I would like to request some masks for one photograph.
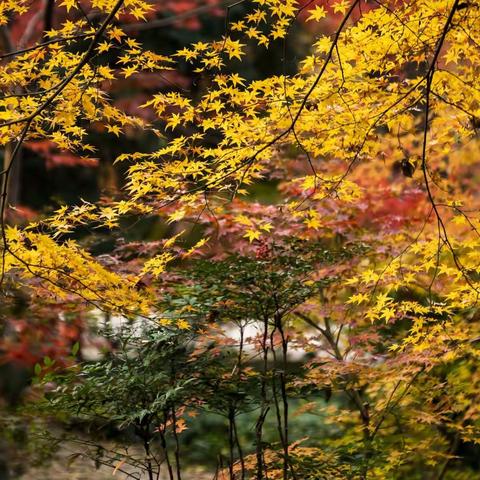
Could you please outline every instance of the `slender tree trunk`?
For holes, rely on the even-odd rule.
[[[54,7],[55,5],[54,0],[46,0],[43,31],[43,36],[45,39],[45,34],[46,32],[51,30],[53,26],[54,12]]]
[[[5,145],[3,155],[3,164],[1,170],[4,172],[10,170],[9,175],[3,174],[1,177],[0,186],[5,206],[18,204],[20,193],[20,166],[21,148],[16,154],[16,158],[13,159],[14,144],[10,143]],[[12,52],[14,48],[8,29],[7,25],[2,25],[0,28],[0,43],[2,50],[6,53]],[[14,93],[21,93],[17,89]],[[16,161],[12,164],[12,160]],[[4,212],[7,212],[6,207]]]
[[[261,404],[260,413],[256,425],[256,456],[257,468],[256,479],[261,480],[264,478],[263,444],[263,425],[269,409],[267,395],[267,382],[268,360],[268,348],[267,344],[268,338],[268,317],[264,316],[264,323],[261,347],[263,352],[263,369],[261,377],[261,386],[260,390],[261,400]]]
[[[148,438],[144,438],[144,450],[146,455],[147,473],[148,471],[149,480],[154,480],[153,472],[153,468],[151,460],[150,449],[149,439]]]
[[[237,424],[235,418],[233,418],[233,425],[235,440],[236,443],[239,456],[239,459],[241,467],[241,480],[245,480],[245,464],[243,451],[238,434],[237,428]]]
[[[169,476],[169,480],[174,480],[174,476],[172,466],[169,458],[168,449],[165,436],[165,432],[159,429],[159,432],[161,441],[161,445],[162,447]]]
[[[181,473],[180,450],[180,445],[178,436],[177,431],[177,421],[176,417],[175,408],[176,407],[172,406],[172,416],[173,426],[172,424],[173,429],[173,433],[175,441],[175,458],[176,466],[177,480],[181,480]]]
[[[234,417],[235,413],[234,408],[230,406],[228,416],[228,423],[229,445],[229,472],[230,480],[235,480],[234,469],[234,450],[235,446],[234,435]]]

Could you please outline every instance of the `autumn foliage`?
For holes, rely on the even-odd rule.
[[[479,475],[480,410],[478,294],[480,287],[478,157],[480,118],[480,4],[478,0],[348,1],[255,0],[226,3],[167,2],[163,5],[136,0],[53,1],[55,20],[25,43],[21,41],[37,4],[20,0],[0,0],[0,25],[10,46],[0,57],[0,145],[4,148],[1,277],[4,319],[17,322],[17,342],[35,337],[40,350],[36,369],[36,390],[51,389],[38,404],[39,413],[77,416],[88,422],[106,418],[120,429],[132,428],[143,449],[143,458],[101,456],[118,474],[142,469],[151,480],[160,470],[172,480],[184,474],[188,435],[208,412],[222,418],[224,443],[217,453],[216,479],[468,479]],[[9,196],[10,180],[22,149],[34,150],[51,168],[59,164],[92,168],[104,162],[108,144],[116,145],[115,165],[122,176],[121,188],[106,190],[99,200],[60,205],[23,225],[16,224]],[[149,24],[199,30],[204,12],[225,22],[223,35],[174,47],[157,44],[142,34]],[[266,55],[283,52],[275,61],[275,74],[256,77],[241,69],[255,51]],[[93,361],[82,360],[81,336],[91,328],[102,338],[101,356]],[[288,47],[295,29],[310,40],[308,50],[292,71]],[[155,235],[133,235],[142,221],[156,224]],[[1,346],[10,360],[16,354],[9,335]],[[20,314],[12,314],[20,293],[26,304]],[[306,417],[318,427],[307,431],[301,426]],[[101,249],[95,244],[99,236],[109,239]],[[122,319],[117,329],[111,319]]]

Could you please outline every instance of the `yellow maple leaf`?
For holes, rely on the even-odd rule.
[[[98,44],[98,52],[100,53],[107,52],[112,46],[112,44],[108,42],[105,41]]]
[[[168,216],[167,223],[169,224],[179,220],[183,219],[186,214],[186,211],[183,209],[179,209],[181,210],[177,210]]]
[[[345,13],[348,9],[350,5],[350,2],[347,0],[342,0],[338,2],[337,2],[332,5],[334,13],[340,13],[345,14]]]
[[[248,229],[244,235],[243,236],[243,237],[248,239],[251,244],[254,240],[258,240],[261,236],[261,234],[258,230]]]
[[[265,231],[269,232],[271,231],[273,227],[271,223],[269,222],[267,222],[261,225],[260,224],[260,229],[261,229]]]
[[[65,0],[59,5],[61,6],[65,6],[67,10],[67,12],[69,12],[71,8],[78,8],[77,3],[76,5],[76,0]]]
[[[315,5],[317,6],[313,9],[308,11],[310,14],[306,21],[312,21],[310,20],[318,21],[326,16],[327,13],[323,6],[319,5]]]
[[[165,241],[163,245],[164,248],[170,248],[176,242],[177,238],[181,236],[185,231],[186,230],[183,230],[177,234],[166,240]]]
[[[307,227],[316,230],[318,230],[321,226],[322,225],[320,220],[315,216],[316,217],[313,217],[306,219],[304,223],[305,223]]]
[[[189,330],[191,327],[189,323],[186,320],[180,319],[176,322],[177,327],[182,330]]]
[[[122,37],[126,35],[125,34],[122,30],[122,29],[117,26],[113,27],[107,32],[107,34],[109,38],[117,40],[119,42],[120,42]]]
[[[252,224],[252,222],[250,218],[249,219],[246,215],[240,214],[242,215],[238,215],[235,217],[235,221],[243,225],[247,226],[251,226]]]
[[[346,303],[349,304],[356,304],[358,305],[369,300],[369,296],[367,294],[363,293],[359,293],[359,294],[352,295],[347,301]]]
[[[121,131],[118,125],[107,125],[107,131],[111,133],[112,133],[118,137]]]
[[[122,71],[124,75],[125,79],[129,77],[138,71],[138,68],[135,66],[128,66],[130,67],[123,68]]]

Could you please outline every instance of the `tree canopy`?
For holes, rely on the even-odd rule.
[[[105,333],[111,347],[98,363],[78,362],[67,352],[54,369],[49,358],[36,372],[58,386],[44,401],[59,411],[109,419],[124,427],[132,425],[144,444],[147,461],[137,463],[151,475],[159,467],[181,480],[182,432],[193,425],[199,412],[213,412],[225,418],[227,455],[216,474],[232,479],[423,479],[472,478],[477,475],[480,429],[478,360],[480,335],[478,319],[480,223],[478,203],[480,104],[480,2],[476,0],[338,0],[330,1],[260,0],[178,7],[171,20],[158,17],[159,5],[139,0],[46,1],[42,31],[27,37],[37,3],[23,0],[0,0],[1,53],[0,58],[0,144],[3,148],[1,211],[2,223],[1,283],[6,320],[21,294],[28,300],[31,316],[53,315],[64,320],[122,317],[129,327]],[[123,178],[121,190],[106,191],[96,200],[61,204],[28,222],[17,221],[11,182],[23,148],[34,148],[51,159],[88,166],[103,161],[107,144],[116,145],[115,164]],[[224,29],[216,37],[180,44],[156,42],[142,32],[184,21],[215,8]],[[309,43],[307,55],[297,60],[291,46],[293,32],[301,24]],[[319,419],[322,431],[300,438],[296,420],[307,414]],[[259,52],[271,61],[270,72],[253,72],[244,66]],[[149,238],[131,234],[144,222],[157,221],[162,233]],[[133,102],[123,100],[136,82],[149,83],[155,85]],[[151,449],[157,438],[164,456],[154,465]],[[239,433],[239,417],[251,421],[250,433]],[[187,71],[193,81],[180,83]]]

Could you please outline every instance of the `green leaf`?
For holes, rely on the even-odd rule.
[[[73,345],[71,352],[72,354],[72,356],[76,356],[80,348],[80,345],[78,341]]]

